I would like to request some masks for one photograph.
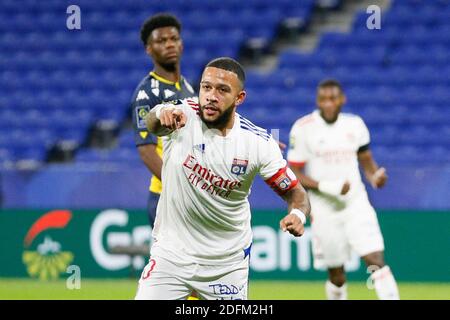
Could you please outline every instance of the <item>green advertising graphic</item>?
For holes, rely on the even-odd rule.
[[[65,210],[31,211],[12,210],[0,212],[1,256],[0,277],[28,277],[46,280],[67,278],[69,266],[78,266],[83,278],[103,278],[138,277],[149,256],[130,256],[122,254],[111,254],[110,249],[115,246],[150,244],[151,232],[145,211],[113,209],[93,211]],[[398,281],[433,281],[446,282],[450,281],[450,258],[447,252],[450,245],[448,230],[450,223],[450,212],[430,212],[382,211],[378,216],[385,240],[386,258]],[[296,238],[278,229],[279,220],[285,213],[281,210],[276,211],[254,211],[252,217],[254,239],[251,255],[251,279],[263,279],[304,280],[325,279],[325,272],[314,270],[311,249],[311,232],[308,226],[302,238]],[[349,280],[363,280],[368,278],[368,271],[357,256],[353,255],[346,265]]]

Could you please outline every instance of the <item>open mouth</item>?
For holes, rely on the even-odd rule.
[[[204,111],[207,116],[213,116],[219,113],[219,109],[211,105],[208,105],[204,107]]]

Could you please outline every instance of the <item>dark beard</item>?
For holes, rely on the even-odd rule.
[[[175,72],[176,70],[176,63],[160,63],[161,67],[168,72]]]
[[[204,119],[203,110],[204,106],[201,106],[200,115],[201,120],[206,124],[208,128],[221,129],[223,129],[228,123],[235,109],[234,105],[227,109],[221,114],[219,116],[216,120],[212,121]]]
[[[336,118],[334,118],[330,120],[326,119],[322,111],[320,111],[320,114],[323,120],[328,124],[332,124],[336,122],[339,116],[340,110],[335,117]]]

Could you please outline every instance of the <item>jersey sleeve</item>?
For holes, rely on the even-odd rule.
[[[278,145],[274,139],[271,136],[268,141],[264,144],[260,143],[258,146],[259,157],[260,161],[260,166],[259,173],[264,180],[271,178],[275,174],[282,168],[286,167],[286,161],[283,157],[280,149]]]
[[[261,163],[259,173],[268,185],[281,196],[298,184],[298,181],[295,175],[287,166],[287,162],[283,157],[279,146],[271,136],[269,141],[260,153]]]
[[[359,117],[358,118],[358,135],[357,133],[358,141],[358,147],[361,148],[361,147],[366,148],[370,143],[370,134],[368,129],[366,125],[363,120]]]
[[[198,115],[200,111],[200,107],[198,102],[198,98],[194,97],[189,98],[183,99],[178,101],[179,107],[180,107],[185,111],[187,115]]]
[[[294,124],[290,132],[289,141],[289,147],[287,155],[287,159],[290,165],[295,166],[303,166],[311,157],[311,153],[307,145],[306,140],[306,136],[304,128],[298,124]]]
[[[132,118],[134,133],[134,138],[136,146],[144,145],[149,144],[157,144],[157,137],[146,130],[145,118],[149,111],[156,105],[162,103],[162,100],[158,97],[154,95],[151,91],[145,90],[145,86],[140,86],[132,98],[131,104],[132,114]]]
[[[156,108],[164,108],[166,104],[167,105],[174,105],[175,107],[180,109],[185,113],[189,120],[190,116],[195,115],[199,115],[200,109],[200,107],[197,101],[197,99],[191,98],[187,98],[185,99],[181,99],[169,101],[161,102],[159,106]]]

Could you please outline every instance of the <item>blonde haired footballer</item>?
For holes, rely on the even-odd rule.
[[[318,268],[324,266],[328,269],[329,279],[325,286],[327,298],[333,300],[347,299],[347,291],[344,264],[348,259],[352,249],[375,271],[371,275],[377,295],[381,299],[400,299],[396,282],[389,267],[384,262],[384,243],[377,219],[376,212],[370,204],[359,170],[359,163],[373,188],[381,188],[387,180],[386,169],[378,167],[372,156],[369,146],[370,140],[369,131],[361,118],[355,115],[340,112],[346,99],[339,81],[333,80],[325,80],[319,86],[317,92],[317,101],[318,109],[295,122],[290,133],[290,147],[288,153],[289,165],[308,191],[312,208],[312,220],[314,266]]]
[[[246,95],[244,88],[245,74],[240,64],[231,58],[218,58],[210,62],[204,70],[200,84],[199,103],[188,99],[174,104],[156,105],[146,118],[148,131],[163,137],[164,149],[162,175],[164,183],[157,210],[150,261],[143,271],[135,299],[185,299],[194,291],[200,299],[247,299],[249,263],[252,240],[250,207],[248,197],[253,180],[258,173],[288,204],[288,213],[280,222],[280,228],[296,236],[303,235],[305,222],[310,210],[308,197],[283,158],[277,143],[267,131],[255,125],[235,112],[237,107],[243,103]]]

